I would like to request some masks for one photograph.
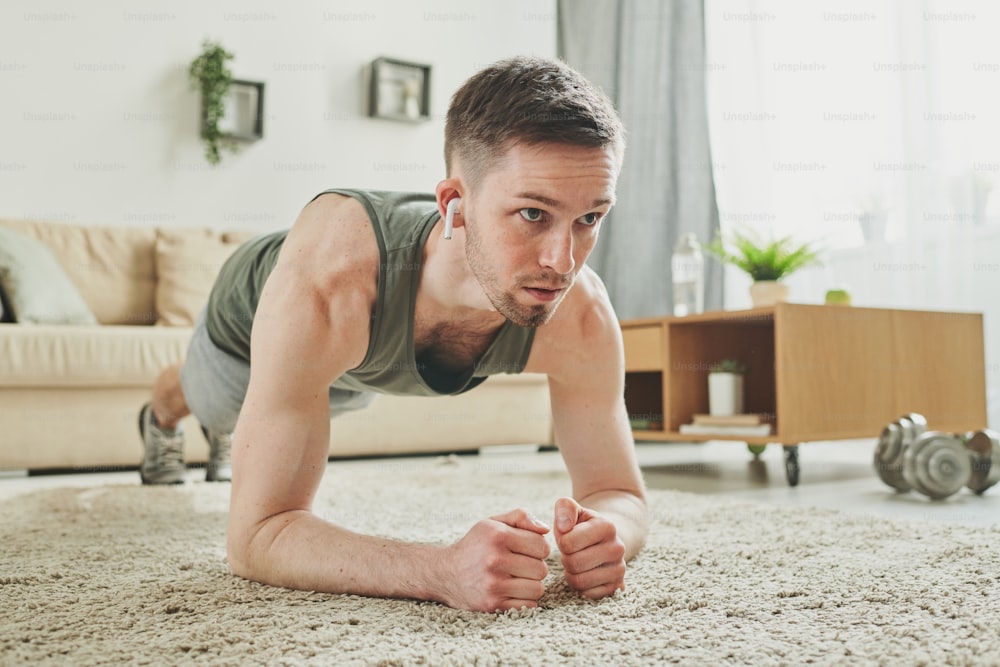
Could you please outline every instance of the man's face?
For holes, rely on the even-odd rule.
[[[508,319],[521,326],[538,326],[548,321],[573,284],[575,278],[594,248],[601,222],[613,204],[616,181],[620,166],[611,148],[585,148],[562,144],[516,145],[483,176],[474,191],[465,194],[463,208],[467,235],[466,252],[468,263],[493,306]]]

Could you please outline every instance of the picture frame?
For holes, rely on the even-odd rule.
[[[225,112],[219,123],[219,129],[228,137],[242,141],[255,141],[263,138],[264,104],[264,82],[241,80],[233,80],[228,94],[225,100]]]
[[[422,122],[430,119],[430,87],[431,65],[380,57],[372,61],[370,68],[369,97],[369,117],[411,122]]]

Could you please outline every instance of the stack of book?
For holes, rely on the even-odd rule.
[[[705,414],[694,414],[692,423],[680,425],[680,433],[694,435],[747,436],[768,436],[772,434],[772,426],[767,421],[764,415],[752,414],[742,414],[726,416],[716,416]]]

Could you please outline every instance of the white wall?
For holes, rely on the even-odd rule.
[[[307,200],[326,187],[364,187],[431,191],[443,174],[443,116],[452,93],[472,72],[499,58],[517,54],[556,55],[555,0],[424,0],[325,0],[213,2],[103,0],[97,4],[62,0],[6,0],[0,7],[0,216],[57,220],[91,224],[178,226],[194,225],[261,230],[288,227]],[[237,57],[229,64],[236,77],[266,82],[264,138],[213,168],[205,161],[198,135],[200,95],[189,87],[186,70],[207,37],[218,40]],[[378,55],[431,64],[431,121],[413,124],[366,118],[362,82],[363,67]]]

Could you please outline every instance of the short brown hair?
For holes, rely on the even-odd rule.
[[[562,62],[534,57],[515,57],[496,62],[472,76],[453,95],[446,119],[445,134],[445,160],[449,176],[457,160],[462,163],[465,174],[473,185],[515,143],[536,144],[550,142],[593,148],[613,147],[620,160],[624,150],[624,128],[610,100],[580,74]]]

